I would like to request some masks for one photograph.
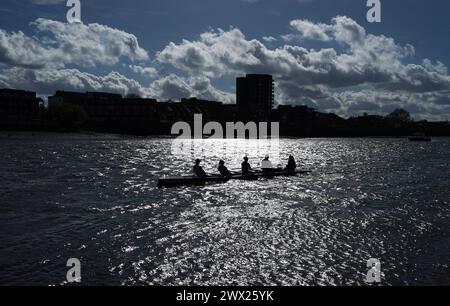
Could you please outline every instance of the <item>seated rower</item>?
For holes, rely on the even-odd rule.
[[[220,174],[220,175],[225,177],[230,176],[232,175],[230,171],[229,171],[225,165],[225,162],[222,160],[220,160],[218,168],[218,170]]]
[[[249,163],[248,162],[248,158],[246,155],[244,158],[244,162],[242,162],[241,167],[243,176],[244,175],[249,175],[251,170],[251,167]]]
[[[274,169],[272,164],[270,160],[268,154],[263,161],[261,163],[261,167],[264,174],[267,174],[273,172]]]
[[[194,175],[200,178],[204,178],[208,176],[207,175],[206,173],[200,165],[201,160],[200,159],[196,159],[195,164],[193,168]]]
[[[297,165],[293,156],[291,155],[290,154],[288,161],[288,163],[286,167],[286,170],[291,172],[295,172],[295,171],[297,167]]]

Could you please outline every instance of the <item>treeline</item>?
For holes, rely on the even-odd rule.
[[[131,117],[102,117],[102,120],[94,120],[82,106],[66,103],[57,106],[31,115],[15,114],[4,115],[0,113],[0,130],[17,130],[40,131],[73,132],[85,131],[140,135],[171,135],[171,128],[176,122],[183,121],[189,123],[193,128],[193,118],[195,113],[202,113],[204,118],[208,121],[215,121],[224,125],[228,122],[244,121],[237,110],[231,106],[216,104],[197,104],[192,102],[180,103],[156,103],[157,107],[151,116],[147,115]],[[399,108],[387,116],[367,115],[345,119],[334,114],[321,113],[305,106],[292,107],[288,106],[280,107],[272,111],[271,122],[280,122],[280,136],[295,137],[391,137],[411,136],[417,134],[423,134],[429,136],[450,136],[450,122],[441,122],[414,121],[408,112]]]

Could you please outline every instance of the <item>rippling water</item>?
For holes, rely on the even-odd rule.
[[[292,152],[304,168],[313,169],[312,175],[245,182],[233,181],[225,184],[171,189],[156,189],[158,176],[189,171],[192,156],[171,156],[172,139],[137,138],[100,135],[0,134],[0,284],[55,285],[64,284],[67,258],[81,259],[83,284],[168,285],[363,285],[368,268],[366,264],[369,258],[377,258],[382,262],[383,285],[428,284],[450,285],[450,139],[436,139],[430,143],[410,143],[404,139],[284,139],[280,141],[282,161]],[[203,146],[201,157],[206,159],[205,167],[211,172],[225,145],[223,141],[215,141]],[[236,157],[226,156],[229,167],[238,168],[242,154],[252,151],[244,141],[237,145]],[[250,160],[254,164],[262,157],[262,153]]]

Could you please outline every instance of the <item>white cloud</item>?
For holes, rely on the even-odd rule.
[[[329,41],[330,37],[328,36],[327,32],[330,28],[330,26],[323,24],[316,24],[307,20],[293,20],[290,24],[294,29],[300,33],[300,37],[302,38],[318,40],[325,41]]]
[[[318,50],[308,50],[302,47],[293,45],[286,45],[274,49],[270,49],[258,40],[248,40],[240,30],[235,28],[226,31],[220,30],[204,32],[197,41],[183,40],[180,44],[170,43],[156,56],[160,62],[172,65],[192,75],[203,75],[211,77],[220,77],[224,75],[234,75],[248,72],[273,74],[279,80],[293,81],[300,86],[309,85],[325,85],[331,87],[344,87],[365,84],[376,84],[381,86],[393,83],[397,86],[408,87],[407,80],[414,81],[411,67],[402,63],[404,59],[414,54],[414,48],[408,45],[400,47],[391,37],[368,35],[363,28],[350,18],[344,17],[335,17],[330,25],[320,25],[321,28],[326,28],[328,32],[326,37],[331,38],[342,45],[345,51],[340,53],[333,48],[326,48]],[[449,86],[449,78],[447,74],[441,74],[439,78],[435,73],[424,68],[421,78],[433,78],[434,82],[439,81],[443,87]],[[417,86],[417,90],[428,90],[427,83],[422,81],[423,87]],[[307,34],[313,37],[319,34]],[[443,72],[443,67],[439,67],[439,71]]]
[[[32,69],[17,67],[1,70],[0,73],[0,86],[5,87],[23,89],[35,91],[42,95],[52,95],[56,90],[75,91],[79,92],[92,91],[96,91],[116,93],[124,95],[130,93],[137,94],[144,97],[156,98],[166,100],[179,100],[182,98],[193,97],[230,103],[234,103],[234,94],[229,93],[219,90],[213,86],[208,78],[182,78],[172,74],[154,81],[148,86],[143,86],[137,81],[114,71],[104,76],[99,76],[94,74],[83,72],[77,69],[58,69],[54,68],[36,69]]]
[[[208,78],[204,77],[193,77],[186,79],[173,74],[154,81],[150,86],[150,91],[156,96],[164,100],[173,99],[178,100],[189,97],[195,97],[208,100],[219,101],[226,103],[235,103],[234,94],[233,94],[219,90],[213,86]]]
[[[158,77],[160,73],[159,73],[157,69],[153,67],[145,67],[137,65],[129,65],[129,67],[132,71],[136,73],[150,78],[154,78]]]
[[[270,48],[260,41],[254,39],[250,40],[237,28],[212,30],[201,34],[198,40],[184,40],[180,43],[171,43],[156,55],[161,63],[169,64],[192,76],[200,76],[214,78],[250,73],[268,73],[273,75],[277,81],[277,100],[282,103],[306,104],[324,110],[337,109],[348,115],[373,105],[373,102],[359,103],[355,100],[340,98],[333,93],[350,91],[357,87],[371,88],[371,98],[378,92],[383,93],[382,97],[386,97],[386,92],[410,98],[411,102],[407,106],[423,104],[428,105],[416,109],[436,109],[432,98],[428,93],[439,93],[439,101],[448,96],[450,88],[450,79],[446,66],[440,62],[433,63],[426,58],[421,64],[407,63],[416,53],[411,45],[399,45],[391,38],[381,35],[368,34],[364,28],[352,19],[344,16],[336,16],[330,24],[316,23],[306,20],[293,20],[291,25],[294,32],[289,34],[341,45],[339,49],[332,47],[317,50],[309,49],[296,45],[288,44],[275,48]],[[344,107],[344,101],[355,101],[355,107]],[[388,103],[389,99],[380,99]],[[365,99],[361,95],[360,102]]]
[[[69,64],[81,66],[95,66],[96,64],[111,65],[118,63],[123,56],[133,60],[148,60],[148,53],[140,47],[137,39],[134,35],[106,26],[95,23],[87,25],[76,23],[72,24],[40,18],[30,24],[36,29],[36,36],[30,37],[21,32],[7,32],[0,29],[0,63],[15,66],[40,68],[45,67],[64,67]]]
[[[80,91],[103,91],[123,94],[132,93],[146,94],[145,89],[137,81],[128,78],[114,71],[104,76],[98,76],[90,73],[82,72],[77,69],[57,69],[53,68],[39,69],[31,69],[17,67],[3,70],[0,76],[0,81],[8,85],[8,87],[32,90],[44,95],[48,95],[53,94],[55,90]]]
[[[337,15],[329,24],[317,23],[307,20],[295,20],[291,22],[291,36],[317,40],[331,45],[320,49],[308,49],[293,43],[282,45],[273,37],[267,36],[261,40],[247,39],[243,32],[237,28],[212,30],[202,33],[197,40],[183,40],[178,43],[171,42],[157,54],[158,67],[178,68],[180,75],[164,73],[152,64],[145,65],[149,57],[146,51],[139,46],[137,38],[131,34],[99,24],[68,24],[46,19],[39,19],[32,23],[37,35],[30,37],[21,32],[0,32],[0,86],[34,90],[41,94],[52,94],[56,89],[83,91],[87,90],[116,92],[122,94],[135,93],[145,97],[176,100],[190,96],[229,103],[234,102],[234,94],[216,88],[211,80],[225,76],[232,77],[249,73],[271,73],[276,79],[276,99],[279,104],[304,104],[326,111],[332,111],[345,116],[364,112],[381,113],[388,111],[395,106],[403,106],[419,117],[444,118],[450,116],[450,79],[447,68],[442,62],[425,59],[419,63],[414,59],[415,51],[411,45],[399,45],[393,38],[368,33],[363,27],[350,18]],[[144,86],[134,79],[116,72],[100,76],[71,68],[118,64],[124,58],[138,62],[139,65],[122,64],[133,72],[151,78],[152,82]],[[269,47],[272,43],[278,47]]]
[[[277,41],[277,38],[276,38],[272,36],[265,36],[262,38],[265,42],[270,43]]]

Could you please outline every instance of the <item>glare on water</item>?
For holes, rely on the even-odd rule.
[[[120,137],[107,135],[72,135],[22,134],[7,138],[0,134],[0,191],[1,199],[0,214],[1,284],[62,284],[65,279],[67,258],[80,258],[83,284],[218,285],[347,285],[364,284],[368,259],[377,258],[382,262],[383,284],[450,284],[448,255],[450,250],[450,200],[448,196],[450,183],[450,139],[438,139],[426,144],[413,144],[404,139],[280,139],[277,147],[268,146],[264,141],[240,140],[202,140],[184,143],[188,150],[174,146],[173,139]],[[255,168],[267,153],[275,164],[285,165],[289,154],[293,154],[301,168],[314,170],[310,175],[248,181],[232,181],[222,184],[159,190],[156,185],[159,176],[189,174],[194,158],[201,158],[206,171],[212,173],[216,171],[218,160],[223,158],[230,169],[239,169],[243,156],[247,155]]]
[[[249,157],[249,161],[259,166],[260,161],[268,154],[275,165],[281,164],[280,153],[280,140],[277,138],[268,140],[252,139],[176,139],[171,141],[171,150],[170,154],[175,158],[185,161],[192,161],[198,158],[209,161],[214,165],[218,163],[219,160],[223,160],[229,164],[239,168],[244,156]]]

